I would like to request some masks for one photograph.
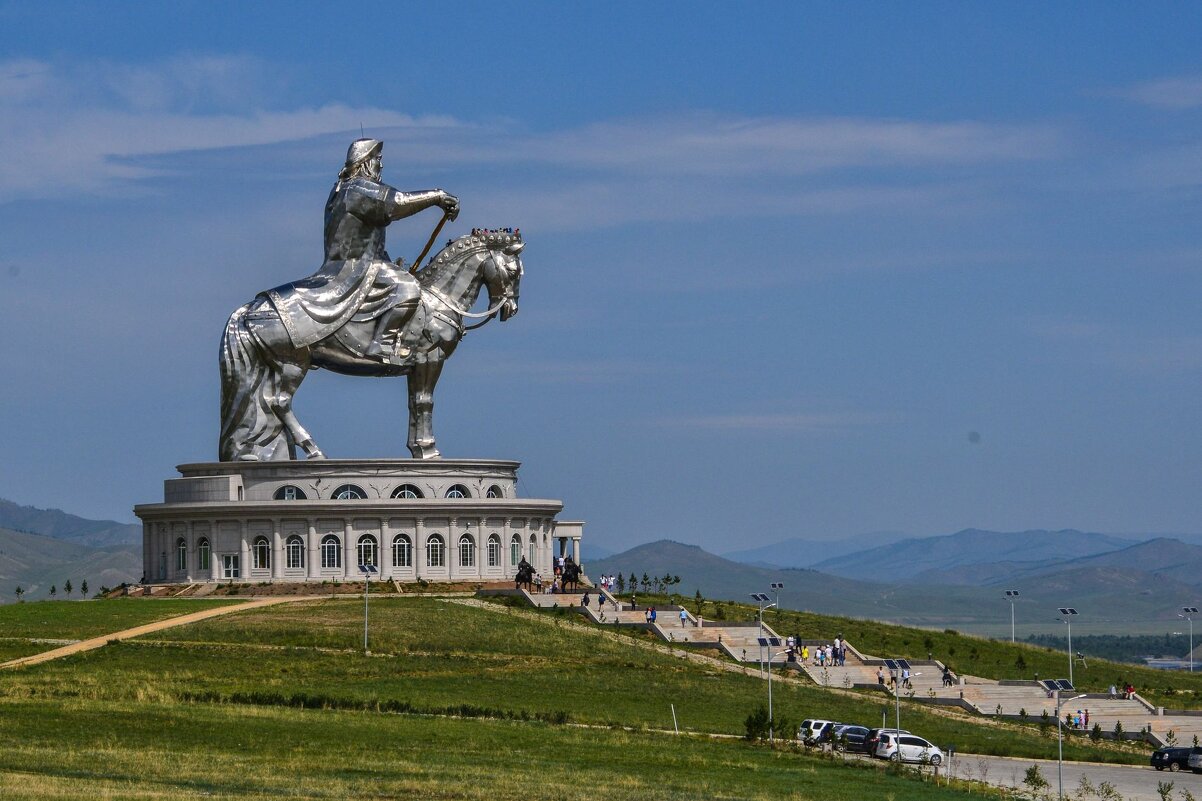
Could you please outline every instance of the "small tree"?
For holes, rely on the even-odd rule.
[[[650,576],[645,571],[642,575],[641,584],[642,588],[645,593],[650,592],[651,588],[651,583]]]
[[[1049,783],[1042,773],[1038,765],[1034,764],[1025,771],[1023,783],[1029,787],[1033,793],[1037,794],[1041,791],[1049,786]]]
[[[1025,672],[1027,666],[1023,655],[1020,653],[1017,657],[1015,661],[1015,666],[1017,670],[1021,673]]]
[[[1170,801],[1175,783],[1160,781],[1157,786],[1157,791],[1162,801]]]
[[[57,589],[55,585],[52,585],[49,591],[49,594],[52,599],[56,597]]]
[[[1123,737],[1124,731],[1121,722],[1116,720],[1114,730],[1115,739],[1120,741]]]
[[[629,574],[628,582],[629,592],[634,593],[638,590],[638,585],[637,578],[634,572]]]
[[[71,581],[67,580],[64,585],[64,591],[69,599],[73,591],[73,587]]]
[[[1049,733],[1050,721],[1050,713],[1046,709],[1041,712],[1041,718],[1039,722],[1039,726],[1040,734],[1045,736]]]
[[[745,739],[749,741],[762,740],[767,739],[770,720],[766,707],[761,705],[753,710],[745,720]]]
[[[1103,731],[1100,723],[1095,722],[1090,733],[1090,739],[1094,742],[1098,742],[1102,739]]]
[[[80,587],[81,596],[86,597],[88,592],[88,583],[86,579],[82,581]]]
[[[22,602],[22,598],[25,591],[19,584],[14,592],[18,600],[18,602]]]
[[[1177,746],[1178,738],[1174,730],[1170,729],[1166,734],[1165,738],[1165,742],[1167,746],[1172,747]]]
[[[624,594],[626,586],[626,581],[623,575],[619,573],[616,578],[616,585],[617,591],[619,595]]]
[[[700,617],[703,613],[704,597],[699,589],[697,589],[694,598],[696,606],[696,614]]]

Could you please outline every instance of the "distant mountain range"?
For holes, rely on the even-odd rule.
[[[955,534],[924,538],[911,537],[820,560],[812,570],[765,565],[766,548],[739,552],[740,557],[758,562],[751,564],[726,559],[690,545],[667,541],[647,544],[585,565],[590,575],[607,572],[681,576],[678,592],[690,597],[699,589],[704,597],[746,600],[751,592],[765,592],[773,582],[785,583],[779,597],[783,607],[918,625],[968,627],[998,624],[1001,589],[1019,589],[1023,599],[1049,612],[1044,617],[1051,621],[1056,605],[1073,605],[1088,611],[1091,622],[1174,620],[1182,605],[1197,605],[1202,596],[1202,547],[1165,537],[1148,540],[1068,530],[1054,531],[995,532],[970,529]]]
[[[27,599],[47,598],[50,586],[56,586],[61,594],[64,582],[70,580],[77,591],[85,579],[92,593],[103,587],[139,580],[142,567],[140,526],[109,521],[93,521],[60,511],[24,506],[0,499],[0,601],[15,601],[15,588],[21,585]]]

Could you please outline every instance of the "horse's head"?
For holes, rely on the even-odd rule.
[[[524,246],[519,229],[513,229],[512,232],[505,230],[483,233],[491,258],[484,266],[483,279],[489,293],[489,308],[501,303],[499,312],[501,321],[505,321],[518,313],[520,282],[524,272],[521,256]]]

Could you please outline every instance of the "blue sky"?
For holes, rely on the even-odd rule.
[[[320,263],[321,209],[349,141],[363,129],[386,142],[384,179],[405,190],[442,186],[463,200],[456,234],[474,226],[519,225],[528,239],[520,315],[469,336],[444,373],[436,400],[438,442],[447,456],[521,459],[525,495],[563,498],[591,540],[612,550],[665,536],[722,552],[793,538],[836,539],[885,530],[937,535],[969,526],[1000,529],[1073,527],[1110,532],[1202,532],[1199,520],[1202,210],[1202,10],[1193,5],[928,3],[920,4],[423,4],[353,8],[314,3],[0,4],[0,359],[0,497],[129,521],[132,504],[154,500],[175,464],[216,458],[218,334],[229,312],[259,291],[312,272]],[[405,383],[315,374],[297,394],[296,411],[331,457],[405,456]],[[391,253],[414,257],[437,219],[433,211],[390,228]]]

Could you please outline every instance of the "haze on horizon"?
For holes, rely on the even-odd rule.
[[[133,504],[157,499],[175,464],[216,458],[218,335],[229,312],[259,291],[311,273],[320,263],[321,209],[349,142],[362,131],[385,140],[384,180],[404,190],[440,186],[460,196],[464,211],[447,236],[478,226],[518,225],[528,240],[520,315],[470,335],[445,371],[435,400],[438,440],[446,456],[520,459],[523,495],[566,499],[565,518],[587,519],[586,538],[611,551],[666,537],[722,553],[796,537],[833,540],[879,530],[941,535],[964,528],[1158,532],[1199,531],[1196,487],[1202,459],[1199,418],[1202,161],[1202,7],[960,3],[834,7],[789,3],[663,7],[530,3],[500,13],[487,4],[374,9],[368,22],[321,3],[240,5],[0,2],[0,356],[0,498],[131,522]],[[316,374],[297,395],[296,411],[331,457],[404,456],[405,383]],[[438,218],[432,211],[390,227],[389,252],[413,259]]]

